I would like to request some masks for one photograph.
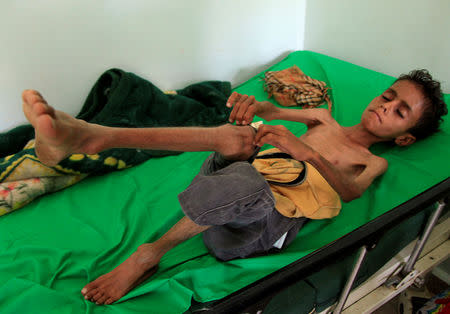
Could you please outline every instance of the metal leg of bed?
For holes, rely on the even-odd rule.
[[[368,251],[368,247],[365,245],[360,248],[360,249],[358,253],[357,259],[352,271],[340,296],[337,304],[331,311],[331,313],[336,314],[338,314],[342,312],[343,308],[348,297],[350,293],[352,287],[360,268],[362,264],[363,263]]]
[[[436,224],[445,206],[445,202],[442,200],[438,202],[438,206],[427,222],[427,225],[421,238],[417,242],[413,251],[410,258],[403,269],[402,268],[401,274],[404,276],[410,273],[413,269],[414,265],[422,251],[424,246],[430,235],[433,228]]]
[[[425,244],[428,239],[442,212],[446,204],[444,200],[440,200],[436,209],[430,217],[423,233],[416,243],[414,248],[408,260],[399,273],[386,281],[385,285],[388,287],[395,285],[396,289],[407,283],[413,278],[415,278],[414,266],[420,255],[423,249]]]
[[[399,273],[386,282],[386,286],[393,285],[401,286],[403,282],[409,282],[408,278],[414,277],[413,268],[423,248],[439,218],[446,204],[444,200],[438,201],[438,206],[429,219],[425,229],[421,237],[417,242],[412,252],[410,257],[405,265]],[[341,313],[343,309],[360,268],[369,250],[366,244],[359,249],[357,259],[352,271],[340,296],[337,305],[332,309],[330,313],[337,314]],[[374,245],[369,248],[372,249]]]

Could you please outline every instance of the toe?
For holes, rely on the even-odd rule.
[[[85,295],[93,290],[98,288],[98,277],[97,279],[91,282],[84,286],[82,290],[81,289],[81,293]]]
[[[105,301],[106,306],[107,305],[111,304],[116,301],[115,300],[115,299],[111,297],[109,298]]]
[[[98,293],[98,289],[96,288],[92,289],[91,289],[87,291],[84,295],[85,299],[89,300],[93,299],[91,298]]]
[[[48,105],[46,101],[35,91],[28,90],[23,92],[23,110],[28,120],[33,124],[37,118],[43,115],[48,115],[54,118],[55,114],[54,108]]]
[[[92,302],[96,302],[102,298],[104,296],[104,292],[102,291],[98,291],[91,299]]]
[[[22,99],[24,102],[28,102],[29,97],[30,97],[36,92],[33,90],[27,89],[22,92]]]
[[[22,96],[24,104],[30,108],[36,115],[47,114],[53,116],[55,115],[54,110],[54,108],[48,105],[47,101],[43,98],[39,92],[31,90],[26,90],[28,91],[24,91]]]
[[[41,102],[38,102],[33,104],[33,111],[36,116],[41,116],[41,115],[50,113],[50,111],[49,106]]]
[[[101,304],[105,304],[105,302],[108,298],[109,300],[109,295],[103,294],[101,297],[96,300],[96,304],[100,305]]]
[[[38,92],[34,90],[25,90],[22,95],[23,101],[31,105],[33,105],[36,103],[45,103],[46,105],[46,102],[39,92]]]
[[[91,283],[90,283],[82,288],[81,292],[84,296],[92,290],[96,288],[96,287],[93,283],[92,281]]]

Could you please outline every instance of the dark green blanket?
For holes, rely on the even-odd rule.
[[[86,121],[107,126],[128,127],[204,126],[211,126],[226,123],[230,110],[224,105],[231,92],[230,82],[211,81],[194,84],[180,90],[175,94],[166,94],[148,81],[134,74],[117,69],[112,69],[105,72],[94,85],[77,117]],[[34,138],[34,131],[31,125],[23,125],[0,135],[0,215],[22,207],[37,196],[65,188],[92,174],[100,174],[137,165],[151,158],[177,154],[181,152],[154,150],[120,149],[110,149],[95,155],[76,154],[67,158],[55,167],[48,167],[40,163],[34,151],[34,144],[25,145]]]

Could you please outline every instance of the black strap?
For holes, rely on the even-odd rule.
[[[303,169],[299,174],[297,178],[289,182],[280,182],[269,180],[266,181],[270,183],[279,186],[296,186],[302,184],[306,178],[306,165],[304,161],[298,161],[303,164]],[[277,158],[290,159],[294,159],[292,156],[286,153],[280,152],[273,152],[275,153],[270,153],[262,155],[255,156],[255,159],[266,159]]]

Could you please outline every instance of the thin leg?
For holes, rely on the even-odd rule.
[[[111,304],[119,299],[143,281],[152,275],[162,256],[175,246],[208,229],[211,226],[201,226],[196,224],[187,217],[183,217],[180,221],[175,224],[171,229],[155,242],[142,244],[130,257],[110,272],[98,278],[84,287],[81,291],[85,298],[98,304]]]
[[[156,149],[183,151],[215,151],[221,153],[226,159],[237,160],[246,160],[253,155],[255,148],[253,144],[255,132],[251,126],[237,126],[227,125],[211,128],[113,128],[89,123],[75,118],[48,105],[44,98],[36,91],[28,90],[23,93],[23,109],[26,116],[35,129],[36,135],[35,149],[40,161],[50,166],[55,165],[70,154],[79,153],[94,154],[110,148],[133,148]],[[143,244],[126,260],[113,270],[85,286],[82,290],[82,294],[88,299],[99,304],[109,304],[119,299],[150,275],[152,270],[157,266],[162,256],[169,250],[180,243],[206,230],[210,226],[201,226],[196,224],[188,218],[184,217],[156,242]]]
[[[36,153],[42,163],[53,166],[63,159],[74,153],[94,154],[110,148],[135,148],[182,151],[217,151],[229,159],[245,160],[251,156],[255,148],[253,144],[254,130],[249,126],[239,126],[226,125],[208,128],[202,127],[147,128],[113,128],[89,123],[75,118],[48,105],[44,98],[37,91],[27,90],[23,92],[23,109],[26,117],[35,128],[36,136]]]

